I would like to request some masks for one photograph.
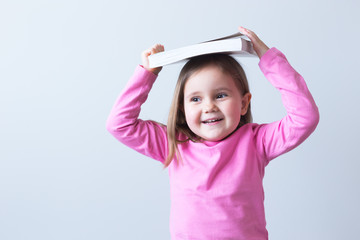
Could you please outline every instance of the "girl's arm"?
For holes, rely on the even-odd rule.
[[[257,148],[262,156],[266,159],[266,163],[272,159],[294,148],[303,142],[315,129],[319,121],[319,112],[314,100],[302,76],[294,70],[285,57],[280,51],[275,48],[269,49],[252,31],[241,31],[250,38],[253,43],[254,49],[257,52],[260,59],[259,66],[265,76],[271,83],[275,87],[280,91],[283,103],[288,114],[282,119],[273,123],[260,125],[256,130],[256,140]]]
[[[153,84],[154,83],[161,68],[156,68],[152,69],[148,68],[147,56],[163,50],[164,49],[162,45],[156,45],[142,53],[143,66],[139,65],[132,76],[124,89],[116,101],[107,120],[106,127],[109,132],[117,139],[124,144],[145,155],[160,161],[162,162],[166,159],[167,153],[167,141],[166,128],[164,125],[151,121],[144,121],[138,118],[141,108],[141,106],[146,100]]]

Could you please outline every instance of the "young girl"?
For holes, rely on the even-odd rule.
[[[259,240],[268,239],[265,217],[263,184],[264,169],[270,160],[293,149],[305,140],[315,129],[319,120],[319,111],[302,77],[292,68],[283,54],[275,48],[269,49],[252,31],[239,27],[240,31],[249,37],[260,60],[259,66],[267,79],[280,91],[287,115],[279,121],[267,124],[253,124],[250,109],[251,96],[244,71],[236,60],[226,54],[213,54],[194,57],[187,62],[181,71],[175,91],[167,126],[153,121],[145,121],[138,119],[141,106],[145,101],[152,86],[162,68],[149,68],[147,56],[164,50],[163,46],[158,44],[142,53],[143,66],[138,66],[134,74],[113,107],[107,122],[107,129],[113,136],[126,145],[147,156],[159,161],[168,168],[171,188],[171,201],[170,230],[172,239],[232,239]]]

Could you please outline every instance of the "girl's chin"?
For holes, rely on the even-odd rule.
[[[205,141],[212,142],[217,142],[222,140],[226,138],[228,136],[223,137],[225,136],[218,136],[216,137],[203,137],[201,138]]]
[[[218,142],[224,140],[233,134],[236,130],[235,128],[235,130],[227,134],[215,136],[203,136],[199,137],[204,141],[211,142]]]

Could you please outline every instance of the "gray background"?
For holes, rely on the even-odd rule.
[[[304,76],[320,110],[320,122],[317,129],[301,146],[271,162],[267,168],[264,180],[266,214],[270,239],[357,239],[360,226],[359,215],[359,161],[358,148],[359,91],[358,62],[360,36],[358,29],[360,5],[358,1],[312,1],[234,1],[140,1],[124,2],[111,0],[103,1],[68,0],[60,1],[37,0],[30,1],[0,0],[0,7],[0,239],[169,239],[169,211],[170,205],[168,175],[167,170],[162,171],[160,163],[141,155],[117,142],[105,129],[105,123],[113,103],[140,61],[141,52],[156,43],[163,43],[167,50],[235,33],[239,25],[252,29],[270,46],[274,46],[284,52],[292,65]],[[268,83],[258,68],[258,59],[239,59],[247,72],[253,97],[252,101],[254,121],[259,123],[275,121],[283,117],[285,113],[279,93]],[[141,117],[166,123],[172,93],[182,62],[164,68],[142,110]]]

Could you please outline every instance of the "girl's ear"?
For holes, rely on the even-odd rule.
[[[241,115],[245,115],[247,112],[250,101],[252,96],[251,93],[247,93],[242,97],[241,104],[242,102],[241,107]]]

